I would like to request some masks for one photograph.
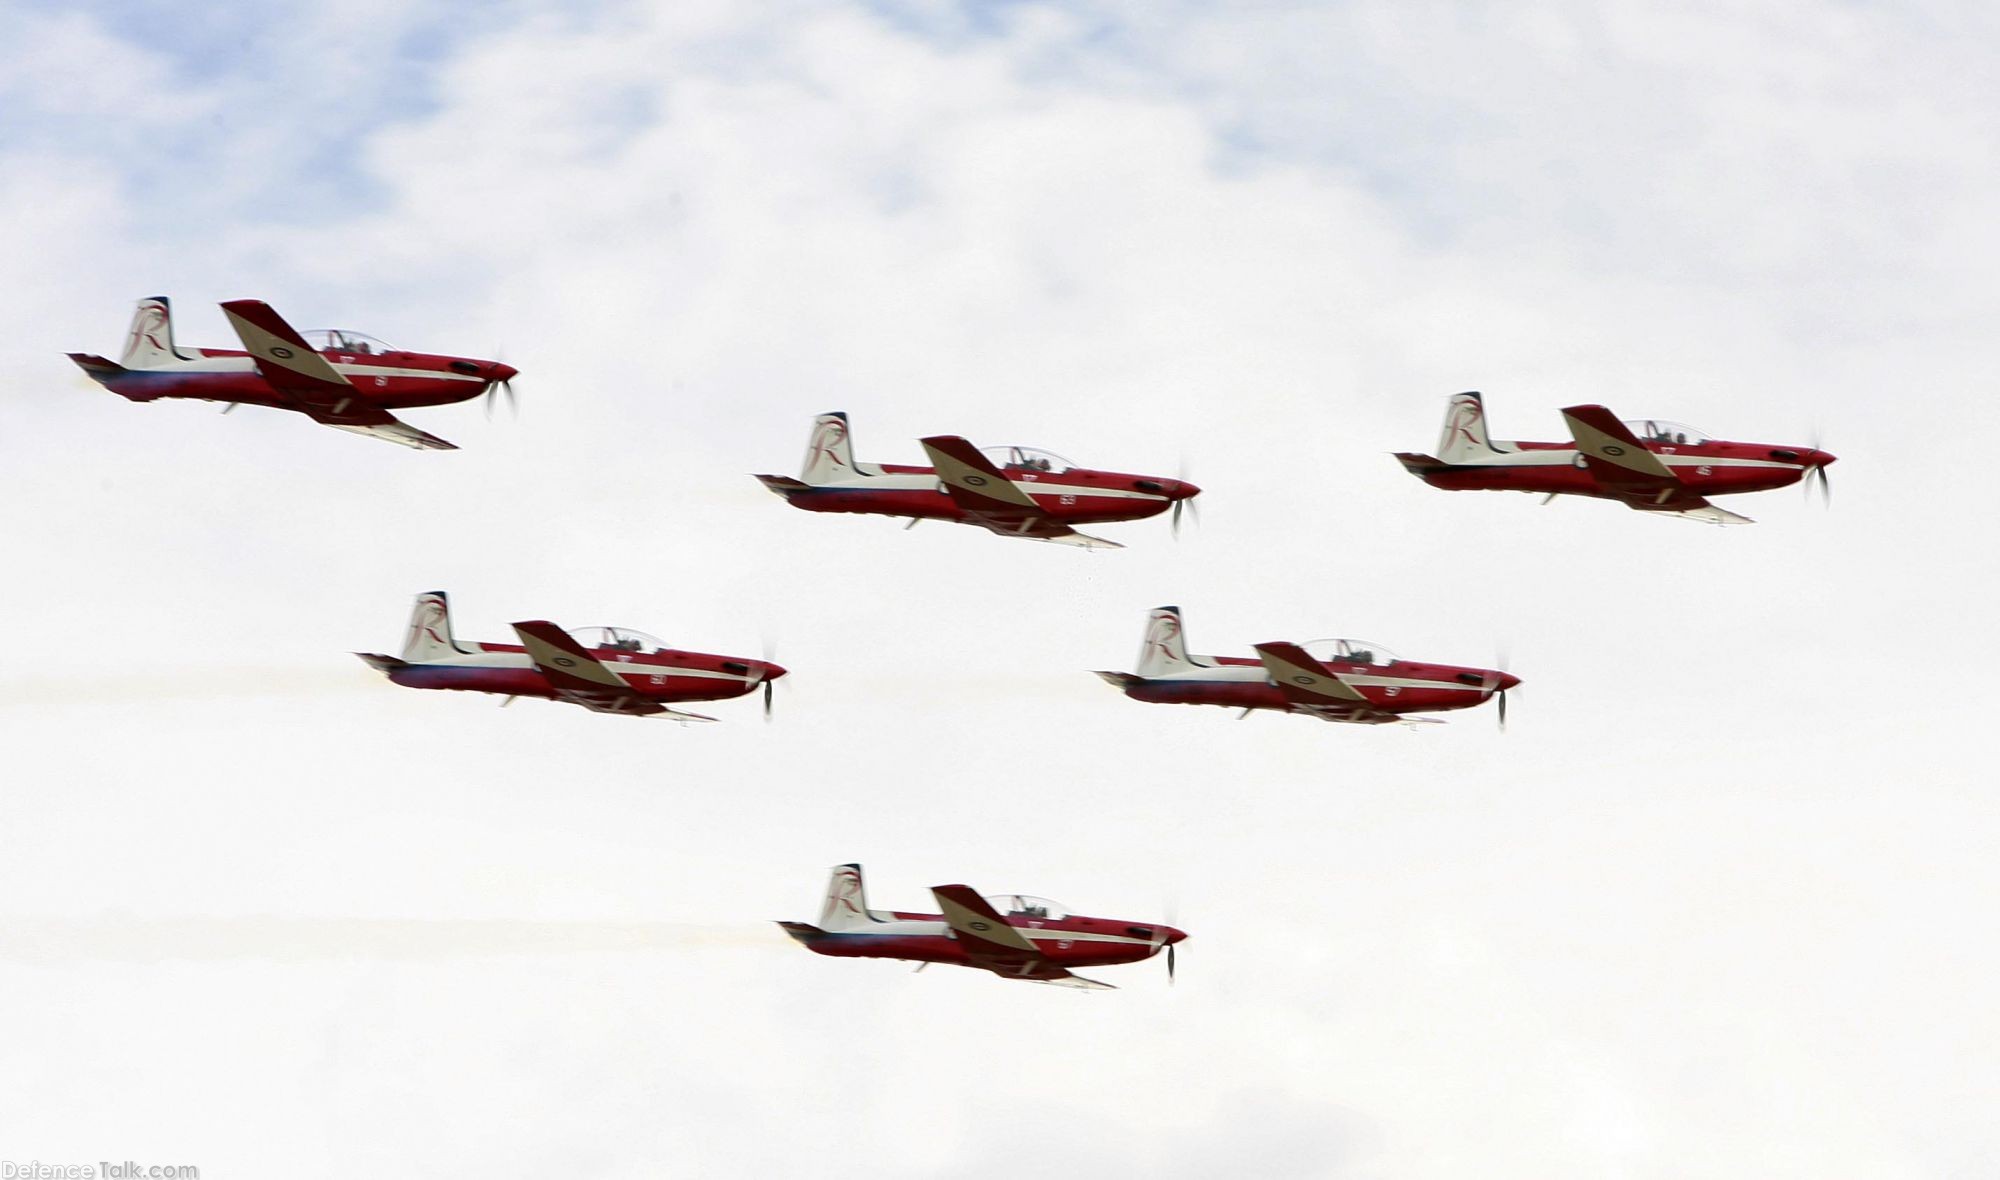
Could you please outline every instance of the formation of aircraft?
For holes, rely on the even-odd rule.
[[[1397,453],[1405,469],[1431,486],[1451,490],[1508,490],[1543,494],[1548,501],[1563,495],[1616,500],[1634,509],[1719,524],[1751,523],[1748,518],[1710,504],[1708,496],[1771,490],[1816,477],[1824,496],[1831,496],[1825,470],[1837,457],[1816,447],[1721,441],[1678,423],[1653,420],[1622,422],[1602,405],[1570,406],[1561,411],[1572,437],[1569,442],[1493,442],[1489,437],[1481,394],[1469,391],[1450,398],[1435,455]]]
[[[300,334],[263,301],[237,300],[221,305],[243,349],[184,349],[176,344],[167,297],[140,300],[119,361],[68,354],[96,382],[132,401],[186,398],[284,408],[331,426],[419,449],[453,449],[452,444],[398,420],[390,410],[453,403],[510,389],[516,369],[497,361],[402,351],[343,329]],[[858,463],[845,413],[816,417],[800,477],[759,475],[764,485],[798,509],[965,523],[1005,536],[1090,548],[1122,547],[1076,530],[1078,525],[1141,519],[1171,512],[1174,525],[1201,490],[1183,479],[1085,469],[1033,447],[978,448],[955,434],[922,438],[930,466]],[[1681,425],[1654,420],[1622,422],[1599,404],[1566,407],[1569,442],[1492,442],[1480,395],[1470,391],[1450,398],[1436,455],[1397,454],[1405,468],[1432,486],[1453,490],[1513,490],[1614,500],[1637,510],[1719,523],[1748,522],[1707,499],[1815,480],[1828,496],[1826,469],[1836,457],[1813,447],[1720,441]],[[767,720],[773,683],[788,672],[769,660],[681,651],[635,630],[607,627],[571,632],[543,619],[513,623],[517,643],[465,643],[455,639],[445,592],[418,594],[400,656],[355,653],[399,686],[558,700],[607,714],[715,721],[673,706],[763,693]],[[1150,611],[1135,671],[1095,673],[1135,700],[1304,714],[1345,725],[1408,722],[1493,701],[1504,729],[1508,691],[1521,682],[1506,670],[1406,661],[1376,644],[1350,639],[1256,643],[1253,656],[1190,656],[1178,607]],[[780,922],[787,934],[819,955],[967,965],[1010,979],[1085,989],[1110,988],[1070,969],[1141,961],[1165,951],[1170,981],[1184,932],[1168,924],[1077,916],[1044,899],[1021,895],[983,897],[962,883],[932,888],[939,913],[872,910],[867,904],[860,865],[835,867],[817,923]]]
[[[1094,990],[1112,990],[1114,986],[1072,974],[1070,969],[1143,961],[1165,949],[1170,980],[1175,968],[1174,947],[1188,936],[1170,925],[1073,915],[1057,903],[1026,895],[1003,895],[986,898],[964,884],[934,886],[931,891],[940,913],[877,911],[868,907],[860,864],[834,866],[817,924],[783,921],[778,923],[790,936],[815,953],[836,957],[889,958],[919,962],[918,971],[935,962],[983,969],[1007,979]]]
[[[847,415],[835,411],[815,418],[800,477],[758,475],[764,485],[796,508],[817,512],[877,514],[909,519],[908,528],[925,519],[976,525],[1000,535],[1089,548],[1123,548],[1117,543],[1077,532],[1074,525],[1142,519],[1172,510],[1177,527],[1182,508],[1201,489],[1181,479],[1083,469],[1047,451],[1017,446],[989,448],[983,452],[962,437],[946,435],[920,439],[932,466],[882,465],[855,461]]]
[[[766,718],[771,712],[771,684],[788,673],[769,661],[677,650],[640,631],[612,627],[588,628],[573,635],[545,619],[513,623],[519,644],[462,643],[453,636],[446,593],[434,591],[417,595],[400,658],[374,653],[355,653],[395,683],[412,688],[481,692],[504,696],[503,705],[524,696],[569,702],[597,712],[688,721],[715,721],[713,717],[675,710],[671,704],[731,699],[763,687]]]
[[[1100,671],[1095,674],[1133,699],[1153,703],[1211,705],[1240,709],[1242,718],[1259,709],[1305,714],[1336,723],[1365,724],[1436,720],[1422,714],[1469,708],[1494,698],[1504,728],[1507,691],[1520,683],[1519,678],[1501,670],[1406,661],[1377,644],[1352,639],[1329,639],[1298,645],[1284,641],[1255,644],[1255,657],[1190,656],[1181,613],[1176,606],[1161,606],[1149,613],[1134,673]]]
[[[235,300],[220,305],[243,345],[243,350],[184,348],[175,343],[169,298],[160,296],[139,301],[119,362],[80,352],[67,354],[91,379],[135,403],[174,398],[227,402],[225,413],[243,403],[299,412],[322,424],[418,449],[456,450],[454,445],[397,419],[390,410],[457,403],[500,388],[512,397],[511,380],[518,370],[498,361],[403,351],[361,333],[336,329],[301,334],[261,300]]]

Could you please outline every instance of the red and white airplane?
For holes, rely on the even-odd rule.
[[[868,909],[860,864],[834,866],[817,925],[779,921],[786,933],[815,953],[838,957],[894,958],[921,962],[920,971],[933,962],[982,968],[1004,978],[1083,989],[1114,989],[1111,985],[1073,975],[1068,968],[1139,962],[1166,948],[1170,981],[1175,967],[1174,946],[1188,936],[1166,924],[1073,916],[1057,903],[1021,894],[984,898],[964,884],[935,886],[931,892],[942,913],[879,911]]]
[[[512,395],[510,380],[518,371],[502,362],[401,351],[362,333],[336,329],[300,334],[263,301],[241,300],[220,304],[245,349],[182,349],[174,342],[169,301],[164,295],[139,301],[119,363],[91,354],[67,354],[85,373],[104,387],[134,402],[179,398],[226,402],[225,413],[242,403],[300,412],[323,424],[419,449],[456,449],[454,445],[398,420],[389,410],[462,402],[498,387]]]
[[[1491,442],[1479,392],[1465,392],[1450,398],[1436,455],[1397,453],[1405,468],[1431,486],[1451,490],[1509,490],[1545,494],[1546,502],[1561,494],[1616,500],[1634,509],[1720,524],[1750,523],[1750,519],[1709,504],[1707,496],[1776,489],[1816,475],[1824,494],[1830,495],[1825,469],[1837,457],[1815,447],[1718,441],[1684,425],[1657,420],[1621,421],[1600,405],[1571,406],[1561,411],[1572,436],[1572,442]]]
[[[689,721],[715,721],[712,717],[670,709],[669,704],[736,698],[763,686],[766,718],[771,714],[771,684],[787,670],[767,661],[676,650],[643,633],[625,628],[587,628],[573,635],[547,620],[513,623],[520,644],[459,643],[453,635],[446,595],[440,591],[417,595],[401,657],[369,653],[355,653],[395,683],[414,688],[485,692],[504,696],[503,706],[522,696],[566,701],[598,712]]]
[[[934,436],[920,440],[933,466],[881,465],[855,462],[846,414],[835,412],[816,417],[800,478],[757,475],[768,488],[796,507],[815,512],[880,514],[908,518],[912,527],[921,520],[932,519],[981,526],[997,534],[1089,548],[1122,548],[1117,543],[1076,532],[1072,525],[1146,518],[1172,509],[1177,527],[1182,505],[1201,491],[1197,486],[1178,479],[1083,469],[1046,451],[1014,446],[979,449],[959,436]]]
[[[1189,655],[1179,608],[1163,605],[1149,614],[1135,673],[1099,671],[1095,674],[1134,699],[1154,703],[1213,705],[1242,709],[1239,719],[1258,709],[1303,713],[1329,721],[1360,724],[1437,720],[1413,715],[1468,708],[1497,697],[1501,725],[1505,724],[1506,692],[1521,682],[1506,671],[1406,661],[1376,644],[1352,639],[1318,640],[1302,646],[1281,642],[1255,644],[1256,658]]]

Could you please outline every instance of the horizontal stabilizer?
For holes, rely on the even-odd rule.
[[[372,653],[353,653],[359,658],[376,670],[384,673],[388,673],[409,665],[403,660],[382,654]]]
[[[759,479],[768,490],[788,498],[793,493],[811,490],[812,485],[791,477],[777,475],[759,474],[754,477]]]
[[[128,371],[122,366],[103,357],[91,354],[68,353],[68,357],[88,374],[95,378],[114,375]]]
[[[1395,453],[1395,456],[1405,469],[1413,474],[1422,475],[1449,469],[1452,465],[1429,455],[1413,453]]]
[[[1143,683],[1144,678],[1136,675],[1120,672],[1098,670],[1093,673],[1107,683],[1122,690]]]

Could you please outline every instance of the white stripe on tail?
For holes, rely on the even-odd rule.
[[[845,481],[863,473],[857,470],[854,462],[849,428],[846,413],[830,412],[818,416],[814,422],[800,477],[803,482],[814,485]]]
[[[845,863],[832,869],[818,925],[821,930],[832,932],[864,928],[873,922],[892,920],[890,915],[877,915],[867,907],[861,865]]]
[[[1502,452],[1503,448],[1496,447],[1489,438],[1481,396],[1478,392],[1464,392],[1454,396],[1449,400],[1437,449],[1437,458],[1447,463],[1462,463],[1487,458]]]
[[[401,657],[406,662],[418,663],[443,659],[458,654],[471,654],[469,650],[456,644],[452,631],[446,594],[442,591],[419,594],[414,604]]]
[[[1179,608],[1174,606],[1162,606],[1150,612],[1134,672],[1141,677],[1153,678],[1197,666],[1188,656],[1183,625]]]
[[[144,369],[168,366],[189,358],[180,355],[174,345],[169,299],[163,295],[138,301],[120,360],[124,368]]]

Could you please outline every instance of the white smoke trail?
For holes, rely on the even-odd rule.
[[[344,918],[336,917],[296,918],[270,916],[161,918],[118,915],[78,919],[8,919],[0,922],[0,963],[51,964],[93,961],[130,962],[261,960],[287,962],[339,959],[431,960],[500,955],[550,955],[706,949],[789,948],[789,940],[775,927],[636,922]]]

